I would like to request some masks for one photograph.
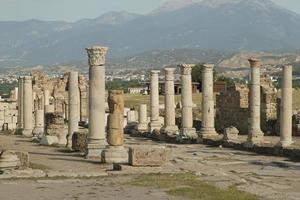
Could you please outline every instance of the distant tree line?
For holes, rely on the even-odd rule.
[[[125,94],[128,90],[128,88],[135,87],[143,87],[144,85],[137,80],[128,81],[120,80],[113,80],[115,81],[110,81],[106,82],[106,89],[109,90],[124,90]]]
[[[0,96],[4,98],[8,98],[10,96],[10,92],[13,90],[14,90],[15,87],[17,87],[17,82],[12,82],[14,83],[4,83],[0,85]]]

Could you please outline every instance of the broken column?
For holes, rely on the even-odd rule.
[[[213,82],[213,71],[214,65],[212,64],[204,64],[202,67],[202,107],[201,111],[202,115],[202,121],[201,123],[202,125],[200,133],[202,138],[205,139],[212,139],[217,137],[218,135],[215,130],[215,112],[214,103]]]
[[[247,146],[252,147],[254,144],[261,143],[263,140],[264,133],[261,131],[260,122],[260,104],[261,100],[260,95],[261,97],[260,80],[260,71],[261,63],[259,60],[255,59],[249,59],[249,61],[251,69],[251,73],[250,92],[250,100],[249,104],[250,116],[248,128],[248,137],[246,145]]]
[[[283,74],[282,89],[282,93],[280,109],[280,141],[278,145],[283,147],[287,147],[293,143],[292,138],[292,114],[293,116],[292,109],[292,99],[293,95],[292,82],[292,67],[291,65],[287,65],[283,67]]]
[[[21,134],[22,133],[23,125],[24,125],[23,122],[23,99],[24,101],[23,94],[23,87],[24,81],[23,77],[19,77],[18,82],[18,88],[19,86],[18,93],[18,121],[17,126],[18,124],[17,129],[17,134]]]
[[[181,91],[182,111],[182,117],[181,121],[182,121],[180,133],[181,138],[184,139],[197,139],[198,137],[197,133],[195,128],[193,128],[193,114],[192,87],[192,80],[191,76],[192,68],[195,65],[187,64],[182,64],[184,65],[180,65],[181,71],[181,87],[182,87]]]
[[[145,104],[141,104],[139,107],[139,122],[136,127],[136,130],[141,133],[146,132],[148,131],[148,127],[147,114],[147,105]]]
[[[67,143],[67,147],[71,149],[72,147],[72,137],[74,133],[78,131],[79,114],[79,96],[78,77],[78,72],[73,71],[69,73],[68,91],[69,95],[69,111],[68,128]]]
[[[106,47],[95,46],[86,49],[89,59],[89,129],[87,151],[87,158],[100,158],[102,151],[105,147],[106,143],[105,138],[105,66],[104,68],[105,61],[105,57],[108,49]]]
[[[33,135],[35,136],[39,136],[43,135],[44,131],[44,110],[36,110],[35,113],[35,125],[33,131]]]
[[[128,163],[128,150],[123,147],[124,139],[124,132],[123,128],[124,120],[124,102],[123,91],[121,90],[111,90],[113,91],[109,91],[108,102],[110,114],[108,115],[107,126],[107,143],[109,144],[103,152],[102,162],[106,163]]]
[[[24,127],[22,133],[23,136],[30,137],[32,136],[33,125],[32,118],[33,103],[32,102],[32,80],[31,76],[26,76],[24,77],[23,94],[23,109],[24,123]]]
[[[155,130],[160,130],[161,128],[161,124],[159,120],[159,72],[161,71],[157,70],[151,70],[150,97],[150,104],[151,120],[149,124],[150,131],[151,133]]]
[[[178,128],[175,123],[175,116],[176,118],[175,111],[175,106],[174,87],[174,74],[175,68],[165,68],[165,109],[164,126],[161,131],[162,131],[162,133],[172,134],[177,132],[178,130]]]

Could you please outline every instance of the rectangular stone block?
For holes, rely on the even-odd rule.
[[[133,166],[139,167],[148,166],[161,166],[167,162],[168,161],[169,153],[168,149],[164,147],[160,146],[144,146],[140,146],[130,147],[129,154],[129,164]]]

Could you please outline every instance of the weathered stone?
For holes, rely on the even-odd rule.
[[[129,157],[128,153],[128,149],[123,147],[124,146],[108,146],[103,152],[102,162],[104,163],[113,164],[113,163],[126,164],[128,163],[128,157]]]
[[[87,133],[85,132],[76,132],[73,134],[72,141],[72,148],[74,151],[85,152],[87,147]]]
[[[159,72],[161,71],[157,70],[152,70],[150,80],[151,78],[150,93],[150,108],[151,120],[149,124],[149,131],[152,132],[155,130],[160,130],[161,128],[161,124],[159,120]]]
[[[147,105],[145,104],[141,104],[139,108],[139,122],[136,127],[136,130],[141,133],[147,132],[148,131],[148,127],[147,112]]]
[[[20,165],[20,161],[16,152],[12,151],[7,151],[3,150],[5,151],[0,151],[0,169],[17,169]]]
[[[32,92],[32,80],[31,76],[26,76],[24,77],[23,96],[24,100],[23,101],[23,111],[24,127],[22,131],[22,135],[26,137],[31,137],[32,135],[33,126],[32,117],[33,106],[32,97],[33,97]]]
[[[58,145],[59,144],[59,140],[57,136],[44,135],[41,139],[40,144],[46,146]]]
[[[149,146],[136,146],[134,147],[130,147],[129,154],[129,164],[133,166],[139,167],[146,166],[161,166],[165,164],[168,161],[169,153],[165,147]]]
[[[238,139],[238,136],[239,132],[237,128],[232,126],[231,127],[225,128],[224,131],[224,135],[223,140],[226,141],[233,141]]]

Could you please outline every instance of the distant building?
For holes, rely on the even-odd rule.
[[[148,94],[148,88],[146,87],[131,87],[133,88],[128,88],[128,93],[131,94]]]

